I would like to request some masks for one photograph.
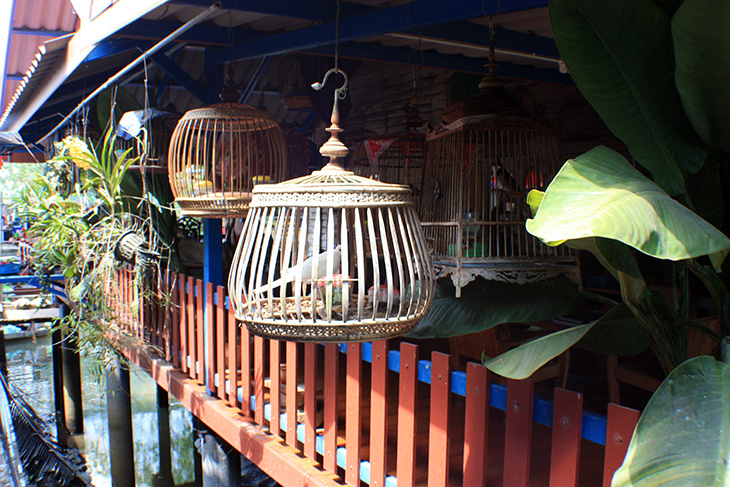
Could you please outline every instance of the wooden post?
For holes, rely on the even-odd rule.
[[[69,434],[65,421],[64,391],[63,388],[63,364],[62,347],[63,335],[61,330],[55,329],[51,333],[52,347],[53,379],[54,395],[55,417],[57,432],[57,439],[59,443],[65,444]],[[62,311],[68,309],[63,305]]]
[[[107,408],[109,431],[109,437],[111,472],[112,480],[115,487],[135,487],[134,450],[132,427],[131,393],[129,367],[119,358],[115,356],[107,370],[106,378],[107,396]]]
[[[160,457],[159,470],[153,481],[153,485],[174,485],[174,480],[172,472],[171,440],[170,429],[170,420],[169,399],[167,391],[157,385],[157,399],[158,431],[159,453]]]
[[[65,424],[71,434],[78,434],[83,433],[83,413],[80,359],[75,334],[69,334],[64,337],[62,348],[64,406]]]
[[[241,454],[222,439],[211,431],[207,430],[202,430],[201,435],[203,487],[240,487],[241,483]]]

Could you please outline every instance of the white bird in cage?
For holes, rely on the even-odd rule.
[[[302,282],[305,283],[311,280],[320,279],[327,276],[327,264],[328,256],[332,254],[332,273],[335,274],[341,263],[341,244],[331,251],[326,250],[316,256],[310,257],[298,264],[283,271],[280,278],[271,283],[257,288],[252,291],[258,293],[273,289],[282,285],[295,281],[298,275],[302,275]],[[315,275],[312,274],[315,259],[317,263],[317,271]]]

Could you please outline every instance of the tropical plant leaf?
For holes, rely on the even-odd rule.
[[[697,132],[708,145],[730,152],[730,140],[727,136],[730,131],[730,92],[727,88],[730,84],[730,34],[730,0],[685,0],[671,19],[671,27],[676,65],[675,78],[678,91],[685,111],[689,120]]]
[[[437,283],[436,295],[427,314],[408,335],[414,338],[440,338],[458,336],[482,331],[503,323],[526,323],[550,319],[574,311],[582,299],[575,284],[566,279],[556,279],[522,285],[477,279],[462,289],[462,297],[456,298],[451,280],[441,278]]]
[[[699,169],[706,157],[704,146],[685,115],[674,81],[674,60],[669,13],[651,0],[624,0],[607,2],[603,0],[551,0],[549,7],[551,26],[558,49],[576,84],[612,132],[625,143],[638,162],[652,173],[657,184],[672,196],[685,193],[684,175],[693,173]]]
[[[647,349],[650,343],[629,310],[623,305],[619,305],[598,320],[591,323],[566,328],[523,344],[496,357],[484,361],[484,365],[491,371],[501,376],[518,380],[526,379],[541,367],[573,346],[578,346],[585,341],[585,348],[589,350],[612,355],[633,355]],[[621,335],[624,333],[632,333],[632,335]],[[613,337],[605,341],[608,336]]]
[[[721,165],[730,163],[726,154],[716,150],[711,150],[706,161],[700,170],[686,178],[686,185],[689,198],[692,204],[692,209],[700,216],[717,228],[722,228],[725,215],[723,196],[724,189],[730,182],[724,178],[725,174],[721,169]]]
[[[631,356],[641,353],[649,348],[652,344],[651,339],[626,305],[623,303],[618,305],[598,321],[577,343],[574,347],[601,355]]]
[[[730,239],[703,219],[670,197],[655,184],[636,170],[618,153],[604,146],[599,146],[576,158],[567,161],[547,189],[534,219],[528,219],[526,229],[549,245],[555,245],[565,241],[593,237],[601,237],[620,241],[652,257],[677,261],[727,251],[730,247]]]
[[[611,487],[647,487],[652,486],[675,487],[720,487],[730,484],[730,367],[706,355],[684,362],[670,373],[651,398],[638,423],[623,464],[614,475]]]

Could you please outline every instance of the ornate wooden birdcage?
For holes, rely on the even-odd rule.
[[[410,102],[407,116],[404,123],[409,130],[402,134],[387,136],[372,136],[357,145],[350,161],[350,168],[355,174],[384,182],[408,185],[413,192],[417,210],[420,199],[420,189],[422,184],[425,159],[425,135],[415,130],[424,125],[424,121],[418,113],[415,93]]]
[[[168,159],[169,177],[174,196],[183,216],[190,216],[206,218],[243,217],[247,212],[253,185],[282,181],[286,172],[286,150],[282,130],[272,115],[265,111],[235,101],[238,95],[233,87],[229,85],[222,95],[223,103],[188,111],[179,121],[172,134]]]
[[[323,169],[306,176],[282,183],[256,186],[229,276],[229,291],[237,319],[243,321],[252,333],[265,337],[296,341],[336,342],[363,341],[389,338],[409,331],[425,313],[432,299],[434,282],[432,268],[410,190],[407,186],[383,183],[358,176],[339,167],[336,161],[347,154],[347,148],[338,140],[339,118],[335,101],[332,118],[331,138],[319,151],[331,160]],[[347,85],[345,76],[345,85],[335,93],[336,99],[343,96]]]
[[[426,167],[421,196],[420,214],[427,240],[432,251],[437,276],[450,276],[459,296],[461,288],[478,276],[493,280],[522,283],[566,275],[577,282],[580,278],[577,257],[563,246],[550,249],[525,230],[526,219],[532,217],[525,198],[530,189],[544,190],[557,172],[562,161],[558,128],[553,124],[533,119],[510,99],[500,86],[490,86],[478,97],[453,104],[444,111],[450,123],[442,124],[426,137]]]
[[[403,134],[391,136],[374,136],[367,139],[357,146],[350,161],[350,169],[357,175],[384,182],[408,185],[413,190],[417,205],[423,176],[423,169],[425,161],[425,135],[412,131]]]

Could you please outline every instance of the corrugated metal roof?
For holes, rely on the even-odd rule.
[[[45,81],[45,76],[54,66],[59,60],[65,56],[67,46],[72,34],[70,34],[59,38],[44,42],[37,50],[36,55],[21,81],[20,80],[14,94],[7,103],[6,108],[0,117],[0,127],[12,123],[13,119],[10,113],[22,111],[29,100],[26,98],[22,100],[22,93],[26,91],[30,91],[34,90]]]
[[[257,89],[249,101],[257,104],[259,88],[264,87],[266,107],[279,118],[290,123],[308,125],[312,112],[286,112],[276,96],[279,53],[298,51],[318,56],[324,71],[330,65],[333,52],[335,2],[331,0],[313,0],[303,3],[296,0],[277,0],[265,2],[254,0],[224,0],[221,13],[179,40],[184,46],[169,62],[168,68],[182,72],[188,80],[181,80],[152,61],[147,62],[147,81],[162,106],[172,104],[181,112],[203,105],[203,101],[190,95],[186,88],[206,96],[210,73],[206,73],[207,61],[219,66],[234,58],[235,81],[241,90],[251,83]],[[425,54],[426,66],[447,71],[486,72],[489,16],[484,13],[494,6],[479,0],[454,0],[450,3],[426,0],[341,0],[343,22],[340,34],[340,57],[379,63],[420,64]],[[521,79],[527,68],[537,68],[536,77],[547,75],[550,82],[560,82],[559,65],[549,57],[557,57],[547,14],[547,0],[508,0],[492,16],[496,32],[497,62],[506,66],[499,73]],[[109,56],[81,64],[66,80],[63,97],[68,101],[79,100],[95,87],[78,83],[69,88],[72,80],[91,79],[91,73],[98,73],[96,84],[102,75],[111,76],[144,49],[207,7],[212,0],[171,0],[150,10],[137,21],[101,44],[112,44],[122,38],[137,43],[138,50],[121,54],[112,48]],[[502,32],[520,37],[514,44],[526,51],[518,56],[499,50]],[[43,107],[41,119],[48,120],[49,110],[67,113],[74,107],[59,103],[59,95],[54,95]],[[123,81],[140,101],[145,97],[142,76],[135,76]],[[253,79],[257,66],[264,55],[272,61],[260,79]],[[547,50],[537,50],[543,57],[531,57],[532,45],[547,45]],[[212,57],[204,54],[202,46],[214,47]],[[31,2],[68,2],[64,0],[27,0]],[[442,14],[451,20],[444,24]],[[21,105],[17,104],[11,113],[15,113]],[[134,0],[116,0],[120,3]]]
[[[41,45],[53,38],[62,36],[77,29],[78,19],[73,10],[71,3],[67,0],[15,0],[12,28],[9,41],[7,65],[4,73],[6,77],[2,101],[4,109],[17,90],[30,66],[35,59]]]

